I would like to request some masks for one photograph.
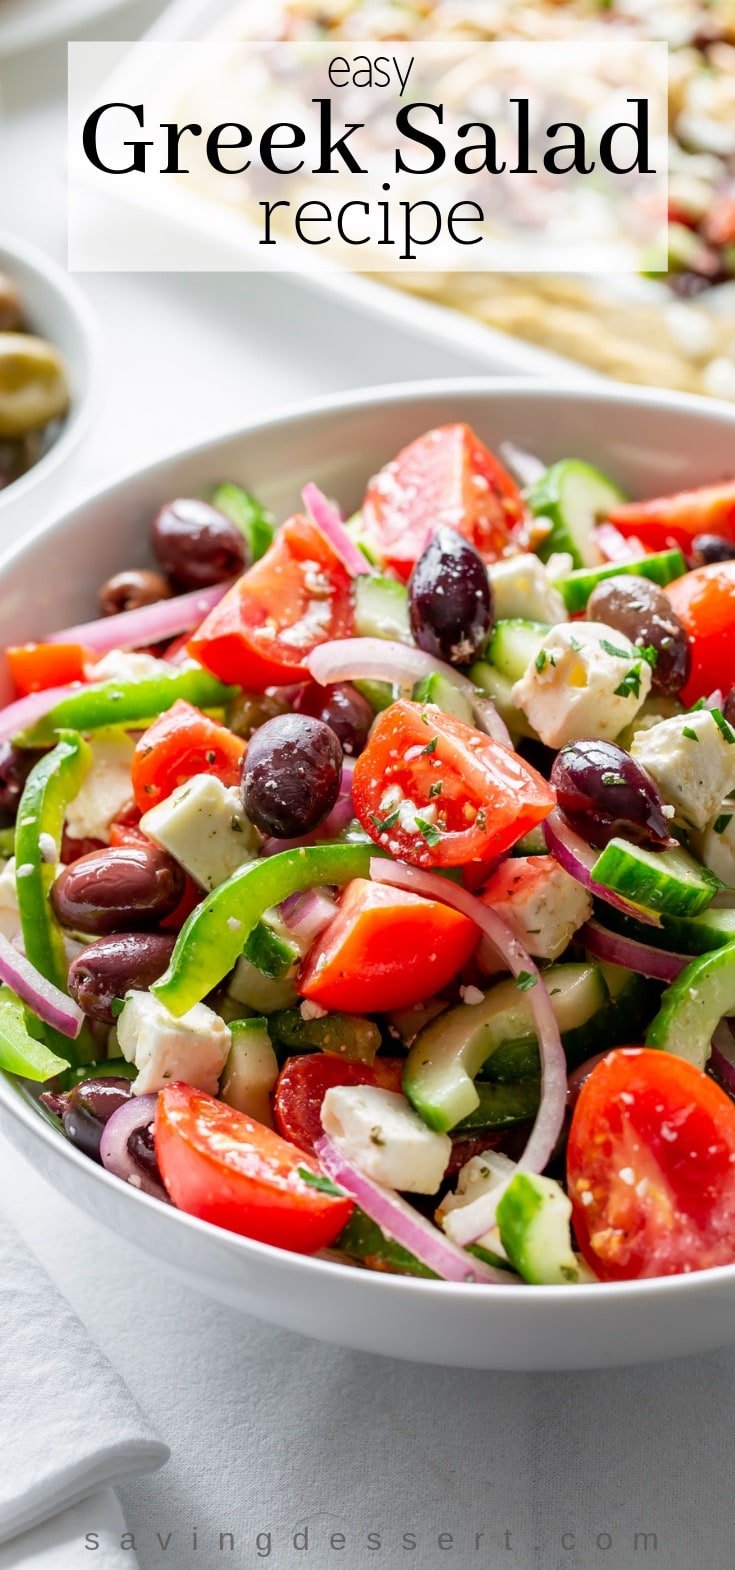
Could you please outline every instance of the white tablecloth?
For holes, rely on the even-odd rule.
[[[501,1570],[733,1570],[731,1441],[735,1391],[735,1352],[647,1369],[563,1377],[477,1374],[402,1365],[317,1345],[243,1318],[196,1295],[57,1198],[5,1143],[0,1141],[0,1185],[23,1232],[173,1451],[165,1470],[120,1492],[143,1570],[220,1570],[269,1563],[277,1570],[325,1570],[333,1565]],[[388,341],[347,313],[326,320],[310,301],[264,276],[154,279],[141,276],[82,279],[101,317],[106,344],[107,394],[76,483],[85,490],[122,468],[302,396],[379,380],[462,371],[434,349]],[[63,257],[63,60],[56,48],[0,74],[6,112],[0,149],[1,222]],[[159,7],[138,3],[106,36],[132,36]],[[95,1566],[80,1533],[79,1566]]]

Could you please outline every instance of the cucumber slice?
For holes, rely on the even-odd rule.
[[[226,1104],[267,1126],[273,1126],[270,1097],[278,1076],[278,1062],[271,1041],[266,1020],[261,1016],[231,1022],[232,1043],[220,1083],[219,1096]]]
[[[608,563],[603,566],[577,569],[565,577],[557,580],[555,585],[562,594],[568,613],[573,614],[583,611],[594,588],[604,580],[626,574],[645,577],[663,587],[686,572],[686,564],[682,551],[677,548],[649,555],[633,561],[621,563]]]
[[[605,907],[604,921],[609,927],[639,942],[670,951],[693,956],[715,950],[735,941],[735,909],[709,907],[706,911],[695,917],[664,915],[660,927],[654,927],[637,922],[610,907]]]
[[[534,516],[542,516],[550,520],[552,528],[537,550],[541,559],[546,560],[555,552],[571,553],[575,569],[599,565],[599,555],[592,536],[593,527],[614,507],[626,500],[621,490],[604,474],[592,465],[580,460],[560,460],[551,466],[527,492],[527,502]]]
[[[657,853],[632,844],[620,838],[612,838],[591,869],[593,880],[622,895],[634,903],[652,911],[670,914],[695,916],[710,904],[721,885],[719,880],[678,845]]]
[[[253,1010],[258,1014],[269,1014],[276,1010],[290,1008],[296,1003],[295,969],[280,978],[269,978],[242,955],[228,981],[226,998]]]
[[[546,624],[518,619],[500,620],[496,624],[485,651],[485,657],[501,674],[513,682],[521,679],[530,664],[538,654],[549,628]]]
[[[493,987],[480,1005],[461,1004],[443,1014],[421,1031],[410,1049],[404,1070],[403,1087],[406,1096],[430,1128],[447,1131],[475,1112],[482,1100],[474,1080],[487,1060],[507,1042],[532,1041],[535,1049],[533,1018],[526,993],[519,991],[512,979]],[[547,968],[543,978],[549,988],[553,1010],[561,1031],[573,1028],[600,1010],[609,996],[599,966],[587,964],[562,964]]]
[[[495,1083],[485,1082],[477,1083],[476,1087],[479,1097],[479,1106],[457,1126],[457,1132],[476,1132],[513,1126],[533,1118],[538,1110],[540,1098],[540,1079],[524,1078],[512,1083]],[[538,1066],[538,1051],[535,1059]]]
[[[474,685],[491,699],[514,740],[523,738],[539,740],[537,733],[530,724],[522,710],[518,709],[513,702],[512,693],[514,682],[489,663],[484,661],[475,663],[470,669],[469,676]]]
[[[258,970],[271,979],[282,979],[299,961],[302,955],[299,946],[277,919],[264,917],[257,924],[250,934],[243,950],[244,957]]]
[[[399,1244],[388,1237],[377,1224],[356,1206],[346,1226],[334,1246],[353,1259],[359,1260],[372,1269],[431,1279],[438,1279],[435,1273]]]
[[[397,640],[406,643],[412,642],[409,618],[408,594],[405,585],[397,580],[383,576],[365,574],[357,578],[355,585],[355,635]]]
[[[293,1052],[322,1051],[338,1055],[347,1061],[354,1061],[372,1064],[381,1044],[381,1033],[376,1023],[362,1016],[336,1012],[312,1019],[304,1019],[299,1008],[275,1011],[269,1018],[269,1028],[273,1039],[279,1046]]]
[[[415,683],[411,697],[417,702],[436,705],[443,713],[453,716],[469,725],[473,725],[474,721],[471,707],[464,695],[440,672],[434,672]]]
[[[352,684],[366,699],[376,714],[387,708],[395,701],[396,693],[393,685],[370,679],[356,679]]]
[[[596,962],[608,991],[601,1006],[568,1028],[560,1021],[562,1041],[570,1070],[596,1053],[628,1042],[641,1039],[647,1025],[658,1006],[661,989],[656,983],[623,968]],[[495,1082],[512,1083],[539,1076],[540,1061],[536,1035],[506,1043],[495,1052],[481,1070],[481,1078]],[[549,971],[544,976],[551,988],[554,984]]]
[[[275,533],[275,522],[272,516],[253,495],[237,484],[227,482],[217,486],[212,499],[212,505],[232,521],[245,537],[253,564],[264,555],[272,543]]]
[[[698,957],[689,964],[664,994],[660,1009],[650,1026],[646,1038],[646,1045],[681,1057],[704,1070],[710,1053],[712,1035],[721,1019],[735,1010],[735,943]]]
[[[498,1203],[496,1218],[503,1247],[512,1265],[524,1281],[534,1284],[561,1285],[578,1283],[580,1275],[577,1260],[571,1248],[570,1221],[573,1206],[559,1184],[547,1178],[524,1172],[517,1172],[511,1180]]]

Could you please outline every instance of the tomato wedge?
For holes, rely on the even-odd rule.
[[[582,1252],[597,1275],[606,1281],[686,1273],[735,1262],[735,1106],[722,1089],[692,1064],[664,1052],[647,1049],[621,1049],[608,1054],[583,1085],[572,1120],[567,1153],[567,1174],[576,1234]]]
[[[155,1149],[162,1178],[170,1198],[179,1209],[222,1228],[274,1246],[304,1253],[313,1253],[333,1242],[349,1219],[353,1206],[349,1197],[326,1192],[311,1181],[323,1182],[317,1166],[303,1152],[268,1128],[206,1094],[177,1081],[158,1094],[155,1123]]]
[[[356,878],[343,889],[335,916],[317,937],[301,969],[297,987],[301,995],[327,1009],[356,1013],[369,1013],[409,1007],[442,990],[465,965],[478,943],[478,931],[474,923],[448,906],[399,889]]]
[[[735,541],[735,479],[644,501],[625,503],[612,509],[608,515],[611,523],[625,536],[634,535],[648,548],[655,551],[677,544],[687,551],[694,537],[704,533],[714,534]]]
[[[327,1090],[335,1086],[369,1085],[400,1092],[402,1087],[403,1059],[377,1058],[372,1066],[346,1061],[335,1054],[315,1053],[291,1057],[286,1060],[276,1084],[273,1107],[276,1125],[281,1135],[303,1150],[313,1154],[315,1143],[322,1136],[321,1106]]]
[[[307,518],[296,515],[281,527],[266,554],[238,580],[209,615],[188,644],[189,653],[220,679],[260,693],[270,686],[305,680],[309,675],[305,662],[310,652],[321,643],[351,635],[354,615],[352,580],[327,537]]]
[[[690,640],[692,661],[690,677],[680,696],[686,706],[720,688],[727,694],[735,682],[735,564],[734,560],[705,566],[688,573],[668,586],[665,591]]]
[[[218,724],[186,701],[178,700],[171,708],[160,715],[139,739],[134,752],[131,774],[135,801],[141,812],[145,812],[166,798],[179,785],[201,773],[215,774],[227,787],[239,783],[242,760],[246,750],[246,743],[223,725]]]
[[[17,646],[9,646],[5,652],[12,680],[19,697],[56,686],[62,686],[85,679],[85,666],[93,657],[88,649],[76,643],[29,643]]]
[[[444,524],[465,535],[488,561],[498,559],[524,514],[523,499],[511,476],[467,424],[452,424],[427,432],[405,448],[369,482],[363,505],[362,520],[367,540],[389,567],[406,580],[433,531]]]
[[[405,860],[422,867],[463,866],[500,855],[551,812],[555,799],[549,784],[521,758],[472,727],[434,707],[401,700],[379,714],[367,746],[356,762],[353,778],[353,799],[357,818],[371,838]]]

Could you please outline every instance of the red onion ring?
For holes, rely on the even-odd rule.
[[[315,484],[310,482],[302,490],[303,501],[313,521],[330,542],[337,552],[350,576],[357,577],[370,572],[369,564],[348,533],[339,512]]]
[[[99,654],[119,649],[129,649],[157,643],[184,633],[197,627],[225,595],[232,583],[228,582],[167,599],[136,609],[66,628],[48,635],[44,641],[51,643],[78,643]]]
[[[568,1077],[568,1110],[573,1112],[583,1086],[595,1069],[609,1054],[610,1048],[586,1060],[575,1069]]]
[[[370,862],[371,877],[376,881],[403,888],[449,905],[470,918],[488,936],[513,976],[525,972],[535,979],[527,994],[537,1033],[541,1063],[541,1100],[530,1137],[518,1164],[519,1169],[541,1173],[550,1160],[563,1126],[567,1095],[567,1067],[565,1055],[549,995],[541,974],[528,953],[495,911],[464,889],[433,873],[375,857]],[[468,1242],[474,1242],[488,1227],[482,1227]]]
[[[0,934],[0,978],[37,1014],[40,1019],[72,1040],[79,1036],[84,1019],[84,1013],[74,1001],[52,982],[43,977],[25,956],[4,935]]]
[[[554,809],[542,825],[547,847],[561,866],[594,895],[627,915],[647,924],[657,926],[661,925],[660,917],[631,902],[594,880],[591,875],[591,869],[597,859],[597,855],[577,833],[566,823],[558,809]]]
[[[508,730],[489,698],[477,692],[471,681],[449,665],[418,649],[391,640],[365,637],[338,640],[318,646],[309,655],[306,662],[314,681],[325,686],[345,680],[374,679],[411,688],[416,681],[435,672],[442,674],[465,698],[479,727],[505,748],[514,750]]]
[[[106,1170],[141,1191],[168,1203],[168,1196],[162,1185],[143,1171],[130,1153],[128,1146],[129,1137],[138,1130],[149,1128],[155,1119],[157,1094],[139,1096],[133,1096],[116,1109],[106,1123],[101,1136],[100,1154],[102,1163]]]
[[[76,682],[65,685],[34,692],[8,705],[0,711],[0,741],[11,739],[30,727],[39,719],[59,703],[83,690],[83,683]]]
[[[669,952],[610,931],[596,921],[590,920],[577,935],[589,954],[598,959],[629,969],[649,978],[671,983],[691,960],[692,956]]]
[[[315,1145],[316,1154],[327,1175],[347,1191],[361,1208],[389,1238],[406,1249],[427,1268],[445,1281],[508,1285],[513,1277],[477,1259],[445,1237],[434,1224],[421,1215],[393,1190],[387,1188],[368,1177],[343,1156],[334,1142],[325,1135]]]
[[[322,889],[314,888],[305,892],[293,894],[279,906],[279,913],[290,934],[301,943],[310,945],[331,921],[337,910],[336,902]]]

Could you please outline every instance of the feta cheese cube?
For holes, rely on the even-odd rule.
[[[585,736],[613,740],[633,718],[647,696],[651,685],[651,668],[639,649],[620,633],[602,623],[576,622],[553,627],[544,639],[540,650],[512,691],[513,702],[521,709],[543,742],[554,749]]]
[[[636,733],[631,744],[631,754],[650,774],[666,803],[674,806],[676,819],[685,827],[703,830],[715,816],[726,797],[735,791],[735,741],[729,739],[734,735],[723,719],[721,729],[709,709],[700,709],[664,720],[651,729]]]
[[[693,847],[703,863],[728,887],[735,888],[735,801],[724,803],[721,809],[708,824],[703,832],[693,838]]]
[[[439,1188],[451,1154],[451,1141],[448,1135],[430,1130],[402,1095],[373,1086],[335,1086],[326,1091],[321,1110],[322,1126],[347,1159],[373,1180],[404,1192],[432,1194]]]
[[[111,681],[125,682],[163,675],[171,675],[172,668],[170,664],[147,653],[117,649],[109,651],[98,660],[87,662],[84,668],[85,677],[89,682],[96,683]]]
[[[93,838],[109,844],[111,825],[133,801],[131,770],[135,744],[130,736],[118,730],[98,732],[90,742],[92,760],[89,770],[77,795],[68,806],[66,817],[66,832],[70,838],[78,839]]]
[[[553,961],[564,952],[576,931],[592,916],[593,905],[592,896],[550,856],[510,857],[499,866],[488,882],[482,894],[482,901],[496,910],[531,955]],[[478,957],[482,967],[492,972],[499,967],[498,955],[488,938],[481,941]]]
[[[215,1095],[231,1046],[231,1032],[221,1018],[204,1004],[197,1004],[181,1017],[176,1019],[151,992],[130,991],[116,1022],[117,1040],[123,1057],[140,1071],[131,1088],[134,1094],[140,1095],[158,1091],[170,1082],[179,1079],[196,1088]]]
[[[494,599],[494,612],[496,619],[523,618],[551,624],[563,623],[568,619],[563,597],[551,581],[547,569],[537,556],[531,553],[524,553],[499,560],[487,568]]]
[[[175,789],[170,796],[147,812],[141,820],[141,829],[172,855],[197,883],[207,890],[214,889],[257,853],[258,835],[244,813],[240,793],[236,787],[225,787],[215,775],[199,774]]]
[[[435,1214],[435,1218],[450,1238],[462,1247],[475,1236],[480,1244],[500,1254],[503,1250],[494,1224],[497,1205],[507,1185],[517,1170],[516,1163],[502,1153],[491,1151],[472,1157],[459,1171],[455,1193],[446,1194]],[[477,1227],[483,1228],[478,1237]]]

